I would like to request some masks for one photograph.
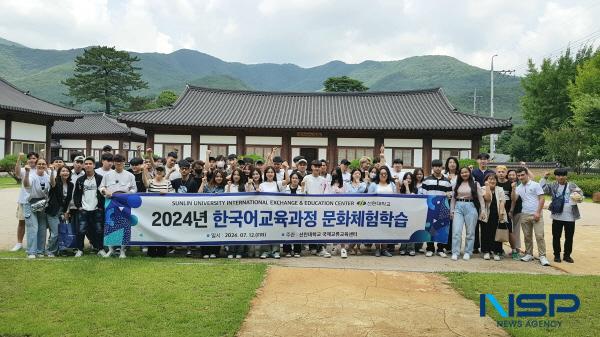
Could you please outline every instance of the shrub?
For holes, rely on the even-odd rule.
[[[459,165],[462,169],[462,167],[467,167],[470,165],[474,166],[473,167],[473,168],[477,168],[478,166],[478,164],[476,160],[472,159],[459,159]]]
[[[248,154],[244,155],[238,156],[239,159],[250,158],[254,161],[255,164],[258,160],[260,160],[266,163],[266,161],[262,156],[255,154]]]
[[[14,170],[16,163],[17,159],[17,155],[8,155],[1,159],[0,162],[0,171],[2,171],[6,172],[18,182],[20,181],[14,177]]]

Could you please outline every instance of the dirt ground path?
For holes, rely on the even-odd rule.
[[[271,266],[263,287],[253,302],[251,310],[237,336],[244,337],[342,336],[346,337],[385,336],[509,336],[492,319],[479,317],[479,308],[475,303],[463,297],[450,287],[444,277],[433,273],[305,268],[295,268]]]

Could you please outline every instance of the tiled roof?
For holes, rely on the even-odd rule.
[[[104,113],[88,113],[83,115],[83,118],[75,120],[71,122],[63,121],[56,121],[52,128],[52,135],[128,135],[130,134],[146,137],[144,130],[136,128],[129,128],[126,124],[120,123],[115,119],[105,115]]]
[[[198,127],[301,129],[330,130],[493,130],[510,128],[513,123],[509,120],[478,116],[459,112],[451,105],[440,88],[410,91],[385,92],[337,93],[300,93],[241,91],[213,89],[189,86],[172,107],[167,108],[121,114],[119,121],[137,125],[158,125]]]
[[[45,101],[20,90],[2,78],[0,76],[0,108],[3,109],[24,112],[59,118],[67,118],[69,119],[82,117],[82,113],[79,111],[71,109]]]

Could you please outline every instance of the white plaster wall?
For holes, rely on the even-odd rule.
[[[163,134],[155,134],[154,141],[156,143],[178,144],[191,144],[191,135],[185,135]]]
[[[106,145],[110,145],[113,149],[113,150],[117,150],[119,147],[119,141],[117,140],[92,140],[92,148],[101,149]]]
[[[414,167],[423,167],[423,150],[421,149],[415,149],[414,152],[414,159],[413,157],[414,164],[413,162]]]
[[[385,140],[384,138],[384,143],[385,147],[395,147],[416,148],[422,148],[423,146],[423,140],[421,139],[396,139],[386,138]]]
[[[62,139],[61,138],[60,143],[63,148],[78,148],[85,149],[86,147],[86,140],[70,139]]]
[[[463,148],[467,149],[471,148],[471,140],[465,140],[445,139],[433,139],[432,142],[432,148],[455,148],[453,149]]]
[[[28,123],[16,122],[12,121],[11,138],[14,140],[27,140],[45,143],[46,139],[46,126],[44,125],[32,124]]]
[[[208,145],[200,145],[200,148],[199,159],[204,161],[206,156],[206,152],[208,149]]]
[[[295,157],[300,155],[300,148],[296,147],[292,147],[291,152],[291,158],[293,159]]]
[[[0,139],[0,158],[4,158],[5,155],[4,150],[5,141],[4,139]]]
[[[325,137],[291,137],[291,145],[294,146],[327,146],[328,144],[328,139]]]
[[[282,137],[278,137],[258,136],[246,136],[246,142],[245,140],[246,145],[281,145],[282,143]]]
[[[232,145],[228,146],[228,154],[237,154],[236,151],[237,151],[237,147],[235,145]]]
[[[222,135],[200,135],[200,143],[203,144],[230,144],[234,145],[238,143],[237,142],[236,136]]]
[[[363,147],[373,147],[375,142],[375,138],[337,138],[337,146],[344,146]]]
[[[327,160],[327,148],[319,148],[318,151],[318,159],[323,159]]]
[[[0,138],[5,138],[5,131],[6,133],[5,128],[5,120],[1,119],[0,120]]]
[[[192,156],[191,155],[191,144],[189,145],[184,145],[183,148],[183,156],[184,157],[180,158],[181,159]]]

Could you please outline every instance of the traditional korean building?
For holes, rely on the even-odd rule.
[[[383,143],[387,160],[402,158],[406,168],[423,167],[428,172],[432,159],[444,159],[452,155],[462,158],[472,158],[477,155],[482,136],[511,128],[512,124],[510,120],[478,116],[457,111],[451,104],[440,88],[420,90],[389,92],[330,93],[299,93],[223,90],[189,86],[174,105],[166,108],[122,114],[118,120],[130,126],[145,129],[147,136],[147,145],[154,148],[155,153],[164,155],[175,148],[186,157],[204,158],[206,150],[210,149],[214,155],[241,154],[257,154],[265,157],[272,147],[278,147],[277,153],[287,160],[291,160],[294,156],[303,155],[309,160],[320,159],[337,162],[342,159],[354,160],[363,156],[377,157]]]
[[[54,122],[59,120],[72,121],[78,118],[82,118],[83,114],[79,111],[57,105],[35,97],[17,88],[0,77],[0,159],[9,154],[26,153],[32,151],[39,152],[44,148],[47,158],[51,152],[51,129]]]
[[[126,158],[130,158],[136,150],[137,146],[144,148],[146,140],[146,136],[143,130],[136,128],[130,128],[126,125],[103,113],[90,113],[84,115],[82,119],[77,119],[71,122],[65,121],[57,121],[52,128],[52,136],[53,144],[52,151],[53,155],[60,155],[64,160],[71,161],[74,153],[83,153],[87,156],[101,157],[102,148],[106,145],[111,145],[114,154],[119,153],[126,156]]]

